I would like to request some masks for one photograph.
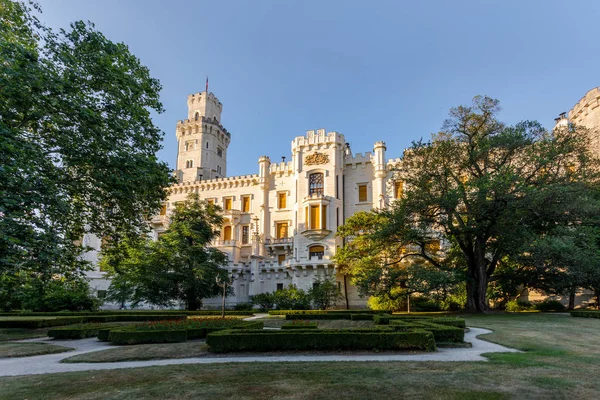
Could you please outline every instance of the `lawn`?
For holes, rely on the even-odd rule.
[[[494,333],[483,338],[524,350],[525,353],[492,354],[489,362],[436,362],[302,363],[272,363],[187,365],[58,374],[26,377],[0,378],[0,399],[124,399],[141,398],[186,399],[200,398],[209,399],[231,398],[242,399],[329,399],[341,396],[347,399],[412,398],[453,399],[497,399],[520,398],[548,399],[575,398],[588,399],[597,398],[600,391],[600,334],[600,320],[573,318],[564,314],[506,314],[483,316],[466,316],[469,325],[495,329]]]
[[[0,345],[0,358],[11,357],[22,357],[46,354],[58,353],[72,350],[71,348],[43,343],[25,343],[3,342]]]
[[[207,346],[199,342],[186,342],[182,343],[172,343],[150,344],[127,346],[120,346],[115,348],[72,356],[62,361],[70,363],[95,362],[93,363],[125,361],[160,359],[186,358],[203,356],[208,354]]]

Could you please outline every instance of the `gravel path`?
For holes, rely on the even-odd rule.
[[[76,340],[53,340],[46,338],[27,340],[23,342],[40,342],[66,346],[76,349],[69,352],[28,357],[0,359],[0,376],[36,375],[40,374],[142,367],[169,365],[194,364],[269,362],[338,362],[395,361],[488,361],[480,354],[496,352],[519,352],[513,349],[478,339],[476,336],[492,332],[486,329],[478,328],[471,328],[465,335],[465,341],[473,343],[471,348],[442,348],[432,353],[380,355],[376,354],[362,355],[303,355],[271,356],[267,354],[259,356],[229,356],[158,360],[100,363],[59,363],[62,359],[76,355],[116,347],[105,342],[100,342],[95,338]]]

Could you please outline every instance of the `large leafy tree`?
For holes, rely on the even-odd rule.
[[[589,183],[595,181],[596,163],[589,150],[591,138],[589,132],[575,127],[546,131],[536,122],[523,122],[509,127],[497,120],[499,105],[498,100],[477,96],[471,106],[463,106],[452,109],[442,131],[429,142],[418,142],[405,152],[395,178],[404,182],[405,188],[402,199],[394,203],[390,208],[379,213],[384,219],[384,224],[371,237],[386,237],[389,242],[402,247],[417,250],[401,256],[421,260],[441,271],[464,268],[467,294],[467,308],[472,311],[486,311],[488,286],[502,260],[522,254],[540,237],[563,234],[566,227],[585,224],[599,212],[598,203],[589,192]],[[426,243],[439,234],[458,251],[460,258],[444,257],[435,258],[428,254]]]
[[[113,250],[103,257],[101,263],[105,268],[110,270],[113,278],[109,292],[111,298],[122,302],[126,299],[132,300],[134,305],[144,301],[161,306],[172,306],[175,301],[184,303],[187,309],[196,310],[201,307],[203,299],[216,296],[221,292],[216,283],[217,277],[224,281],[227,277],[227,271],[221,267],[227,263],[227,255],[208,245],[218,236],[223,220],[218,207],[199,200],[198,195],[192,193],[185,202],[177,204],[174,212],[170,215],[168,228],[156,241],[143,239],[122,243],[118,251]]]
[[[115,237],[139,234],[146,227],[145,218],[158,210],[170,180],[168,166],[156,159],[163,133],[152,123],[151,113],[163,111],[159,98],[160,84],[130,51],[125,44],[111,42],[90,24],[75,21],[68,30],[54,32],[42,26],[29,6],[20,2],[0,0],[0,301],[17,298],[23,285],[35,284],[42,295],[47,283],[57,276],[70,279],[81,275],[85,265],[78,256],[83,249],[78,241],[86,231],[102,237]]]

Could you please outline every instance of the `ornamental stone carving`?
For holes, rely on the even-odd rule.
[[[304,161],[304,165],[317,165],[326,164],[329,162],[329,158],[327,154],[316,152],[312,154],[307,156],[306,156]]]

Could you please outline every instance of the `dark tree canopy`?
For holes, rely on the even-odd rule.
[[[227,255],[208,245],[218,236],[223,219],[219,213],[219,207],[199,200],[198,195],[192,194],[185,202],[176,205],[174,212],[170,215],[169,228],[155,241],[146,238],[124,243],[120,241],[118,249],[107,247],[106,253],[101,262],[106,268],[112,271],[112,281],[109,293],[110,299],[123,303],[129,299],[135,305],[141,302],[147,302],[162,306],[171,306],[178,301],[184,303],[189,310],[198,310],[202,305],[202,300],[219,295],[219,288],[216,283],[216,278],[226,279],[227,271],[222,268],[227,262]]]
[[[165,197],[165,189],[171,182],[167,165],[155,158],[164,134],[152,123],[151,114],[163,112],[159,98],[160,84],[123,43],[113,43],[88,23],[74,22],[67,31],[54,32],[42,26],[28,5],[8,0],[0,1],[0,303],[16,297],[22,285],[37,284],[42,292],[44,284],[58,274],[64,277],[79,276],[86,266],[78,256],[83,250],[79,241],[84,233],[93,233],[101,237],[135,235],[146,229],[146,217],[157,211]]]

